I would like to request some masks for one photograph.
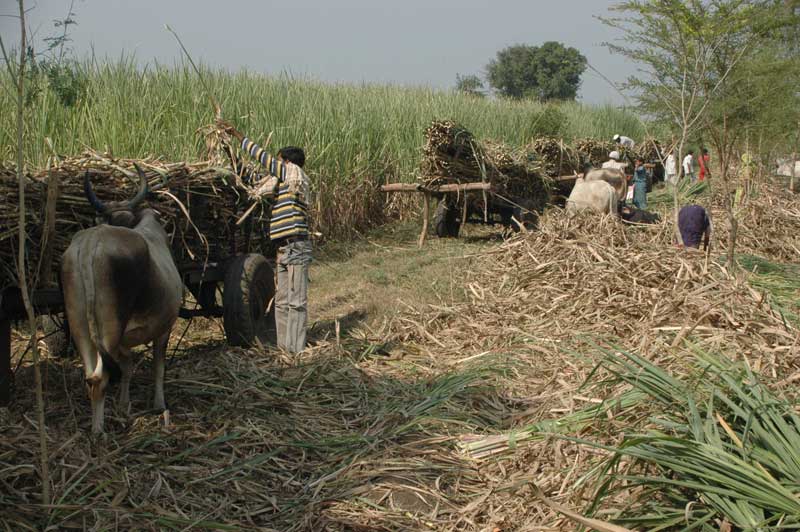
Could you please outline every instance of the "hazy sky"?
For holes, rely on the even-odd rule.
[[[616,0],[406,0],[396,2],[376,0],[140,0],[75,0],[74,9],[77,26],[72,27],[73,50],[81,57],[89,54],[93,46],[96,56],[115,58],[123,53],[134,54],[140,62],[156,60],[169,65],[180,59],[180,48],[163,26],[168,23],[179,35],[195,60],[209,65],[274,74],[285,71],[323,81],[372,82],[451,88],[458,74],[482,74],[485,64],[507,45],[522,43],[536,45],[552,39],[578,48],[593,66],[618,83],[632,73],[633,67],[620,57],[612,56],[601,44],[616,37],[614,30],[603,25],[594,16],[605,13]],[[38,41],[56,32],[51,21],[66,16],[71,0],[27,0],[28,22]],[[590,103],[622,103],[622,98],[601,78],[587,69],[578,98]],[[4,16],[0,18],[0,33],[6,43],[18,41],[17,20]],[[0,0],[0,15],[16,14],[16,0]]]

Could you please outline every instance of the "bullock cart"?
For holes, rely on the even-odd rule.
[[[149,193],[147,204],[158,212],[171,239],[172,253],[186,289],[181,318],[221,317],[228,343],[243,346],[274,340],[274,320],[272,316],[274,251],[267,234],[269,207],[221,161],[192,164],[146,160],[138,162],[147,176]],[[39,317],[63,314],[64,305],[59,279],[60,258],[76,232],[94,225],[95,211],[84,196],[83,177],[88,170],[97,197],[104,202],[130,198],[136,193],[139,179],[130,160],[117,159],[105,154],[88,152],[82,156],[60,161],[50,169],[27,177],[26,189],[27,269],[33,307]],[[0,285],[0,405],[9,403],[13,376],[10,364],[11,324],[25,317],[21,291],[16,282],[17,231],[19,214],[18,187],[15,171],[0,165]],[[68,330],[62,318],[60,330]],[[59,335],[57,328],[49,334]]]
[[[419,239],[419,245],[423,244],[428,232],[431,207],[432,202],[436,204],[433,219],[434,231],[438,238],[458,237],[461,229],[466,223],[493,224],[501,224],[505,227],[518,231],[521,227],[530,228],[535,225],[538,217],[544,206],[543,197],[534,197],[518,196],[496,183],[484,182],[468,182],[425,185],[418,183],[394,183],[383,185],[380,190],[390,193],[418,193],[423,195],[422,229]],[[566,180],[574,182],[575,176],[565,176]]]
[[[384,192],[410,192],[423,194],[423,225],[420,244],[425,240],[432,200],[438,201],[435,211],[434,222],[436,233],[439,237],[455,237],[467,222],[498,223],[517,229],[522,225],[535,223],[538,216],[550,199],[551,180],[541,174],[541,164],[526,149],[516,149],[491,140],[480,141],[462,126],[451,120],[434,121],[426,130],[420,169],[420,178],[417,183],[391,183],[381,187]]]

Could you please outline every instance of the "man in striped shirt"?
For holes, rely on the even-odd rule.
[[[305,154],[301,148],[289,146],[280,149],[276,157],[269,154],[226,122],[219,120],[218,126],[241,141],[241,149],[256,159],[267,171],[270,177],[261,186],[273,190],[276,198],[270,218],[270,238],[278,247],[277,264],[277,278],[275,300],[275,311],[278,347],[293,353],[303,351],[306,342],[308,270],[312,255],[308,224],[309,180],[302,169],[305,163]]]

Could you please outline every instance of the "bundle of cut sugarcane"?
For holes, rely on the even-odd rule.
[[[636,157],[641,157],[644,162],[653,164],[661,162],[661,158],[665,156],[662,152],[663,148],[657,139],[651,137],[647,137],[641,142],[636,145],[633,151],[633,155]]]
[[[444,183],[487,182],[496,185],[501,190],[531,197],[546,196],[542,203],[546,203],[547,186],[539,172],[540,168],[530,154],[524,150],[515,150],[502,143],[491,141],[480,142],[467,130],[453,121],[435,121],[425,131],[426,138],[421,166],[421,180],[424,185],[434,188]]]
[[[528,147],[528,150],[538,155],[540,165],[544,174],[550,177],[556,177],[562,175],[568,175],[580,170],[581,162],[579,154],[570,146],[562,140],[552,137],[542,137],[533,140]]]
[[[590,138],[578,139],[573,143],[574,149],[579,153],[584,164],[588,163],[594,167],[599,168],[603,163],[609,159],[609,153],[615,149],[614,145],[612,142]]]
[[[490,181],[495,174],[488,175],[494,168],[487,168],[486,157],[481,145],[477,142],[469,131],[452,121],[434,121],[425,131],[426,142],[423,148],[423,157],[421,165],[421,179],[426,186],[434,186],[446,183],[480,181]]]
[[[230,168],[222,168],[206,162],[191,164],[183,162],[168,163],[153,159],[137,161],[147,175],[150,192],[147,203],[160,213],[171,240],[176,262],[180,264],[190,261],[215,261],[246,250],[250,244],[249,234],[253,234],[258,245],[268,246],[263,209],[254,209],[243,225],[236,223],[250,205],[249,189]],[[67,158],[55,167],[28,177],[26,185],[26,219],[28,268],[36,279],[47,273],[40,271],[42,264],[51,264],[50,258],[43,257],[43,242],[48,240],[53,267],[57,267],[60,258],[77,231],[94,225],[95,211],[84,196],[83,182],[85,173],[89,171],[93,190],[101,201],[117,201],[132,197],[139,186],[139,179],[133,167],[133,160],[113,158],[109,155],[90,151],[79,157]],[[0,288],[14,283],[19,217],[18,183],[14,169],[0,166],[0,255],[3,267],[0,271]],[[58,187],[55,204],[55,219],[48,231],[45,217],[49,182]]]

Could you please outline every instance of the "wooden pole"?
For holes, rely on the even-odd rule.
[[[20,58],[14,81],[17,86],[17,139],[17,175],[19,191],[19,214],[17,271],[19,278],[19,284],[28,320],[34,366],[34,375],[40,450],[41,503],[46,507],[50,502],[50,483],[42,380],[40,366],[40,355],[38,347],[38,331],[34,311],[30,297],[25,258],[26,228],[26,219],[24,161],[24,109],[26,53],[27,49],[24,0],[18,0],[21,36],[20,41]]]
[[[462,217],[460,227],[460,231],[463,231],[465,225],[466,225],[468,210],[468,200],[467,195],[465,192],[463,196],[463,200]]]
[[[56,234],[56,205],[60,193],[59,186],[59,181],[56,173],[51,170],[48,174],[47,185],[47,195],[45,211],[45,221],[40,246],[39,286],[49,287],[55,284],[52,268],[53,261],[54,245]]]
[[[477,190],[491,190],[491,184],[483,182],[474,182],[476,183],[456,184],[445,184],[437,187],[427,188],[420,184],[404,183],[394,183],[381,186],[381,191],[386,192],[421,192],[425,193],[438,192],[463,192]]]
[[[427,233],[428,229],[429,209],[429,194],[424,193],[423,198],[423,219],[422,228],[418,243],[418,247],[422,247],[424,243]]]

